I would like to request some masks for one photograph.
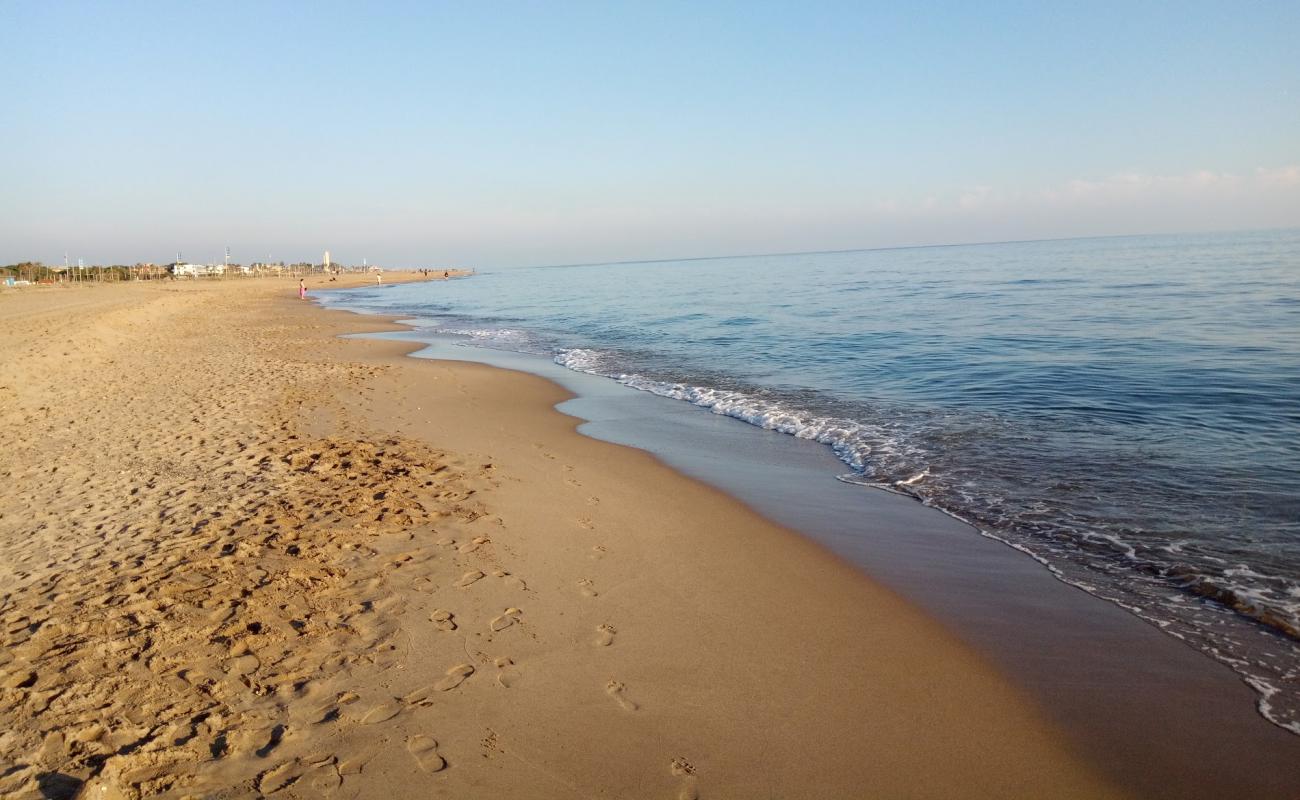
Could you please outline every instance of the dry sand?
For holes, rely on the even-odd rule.
[[[1065,747],[1061,738],[1012,687],[931,621],[816,546],[634,450],[586,439],[552,405],[565,394],[544,380],[480,366],[405,358],[398,343],[335,338],[377,324],[296,300],[296,280],[263,280],[30,290],[0,294],[0,477],[0,795],[8,797],[420,797],[603,798],[1118,797]]]

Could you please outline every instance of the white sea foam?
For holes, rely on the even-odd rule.
[[[916,484],[929,475],[929,469],[927,468],[921,472],[908,479],[896,481],[896,485],[903,486],[911,486]]]
[[[526,331],[513,329],[475,328],[468,329],[460,328],[437,328],[439,333],[465,336],[480,342],[492,342],[504,344],[511,343],[519,343],[528,341],[530,337]]]
[[[784,433],[828,445],[842,461],[858,471],[870,470],[869,459],[878,443],[887,438],[882,430],[847,419],[819,416],[788,407],[779,401],[760,398],[744,392],[654,380],[637,374],[608,371],[604,365],[606,358],[598,351],[587,349],[566,349],[558,352],[554,358],[555,362],[572,370],[609,377],[628,387],[665,397],[685,401],[719,414],[741,420],[764,429]]]

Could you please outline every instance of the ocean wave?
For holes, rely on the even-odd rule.
[[[828,445],[842,461],[859,472],[869,472],[872,465],[871,457],[888,437],[887,432],[881,428],[842,418],[813,415],[792,408],[778,400],[765,399],[745,392],[656,380],[638,374],[621,372],[607,368],[608,356],[596,350],[577,348],[561,350],[553,357],[556,363],[572,370],[611,378],[628,387],[668,398],[685,401],[720,415],[734,418],[764,429],[783,433]]]
[[[493,342],[505,344],[516,344],[531,341],[532,337],[527,331],[505,328],[450,328],[438,326],[433,329],[440,333],[467,337],[482,342]]]

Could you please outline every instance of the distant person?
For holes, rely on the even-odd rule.
[[[382,282],[382,274],[380,273],[376,273],[376,284],[381,284]]]
[[[299,296],[301,300],[306,300],[306,295],[305,280],[300,278],[299,285]]]
[[[444,271],[444,279],[448,279],[449,277],[449,271]]]

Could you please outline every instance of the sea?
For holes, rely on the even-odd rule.
[[[1300,229],[1261,232],[1118,237],[480,270],[467,279],[364,288],[327,294],[326,305],[394,316],[470,347],[535,354],[575,370],[794,437],[822,443],[843,463],[833,480],[911,496],[1038,560],[1059,579],[1120,606],[1235,670],[1257,693],[1259,710],[1274,723],[1300,735]]]

